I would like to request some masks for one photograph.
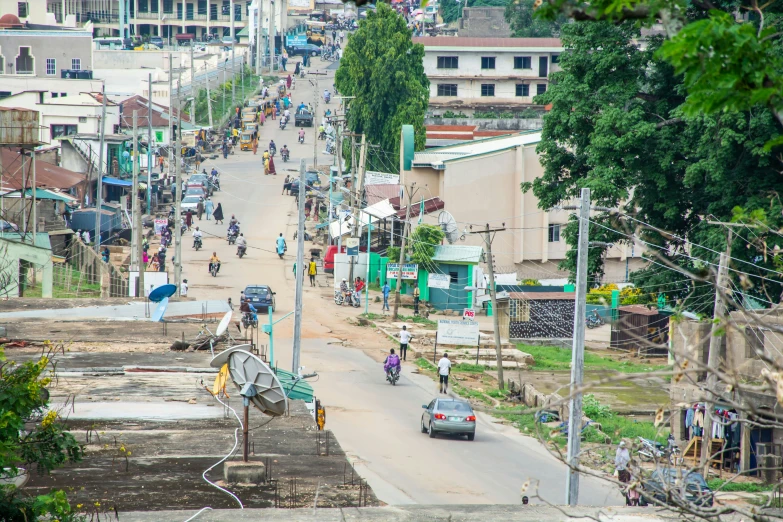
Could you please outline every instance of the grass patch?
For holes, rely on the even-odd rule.
[[[483,373],[486,369],[484,365],[479,365],[467,363],[461,363],[454,366],[453,369],[454,372],[477,373]]]
[[[427,360],[423,358],[420,358],[416,359],[415,364],[421,369],[431,371],[436,371],[437,367],[433,364]]]
[[[54,279],[58,282],[53,285],[52,290],[53,298],[101,298],[101,289],[99,283],[91,284],[86,283],[84,279],[80,281],[78,272],[72,272],[70,288],[68,290],[59,276]],[[42,298],[42,280],[39,276],[35,286],[27,286],[24,290],[24,297],[37,298]]]
[[[462,397],[468,399],[472,399],[480,401],[484,403],[490,405],[494,404],[491,398],[490,398],[482,392],[461,386],[455,382],[451,387],[453,391]]]
[[[382,319],[385,317],[381,314],[369,313],[365,314],[360,314],[359,317],[370,320],[375,320]]]
[[[742,492],[755,493],[771,491],[775,488],[775,484],[764,484],[753,482],[730,482],[727,480],[716,478],[707,481],[709,487],[714,491],[719,490],[725,492]]]
[[[437,322],[420,316],[410,316],[398,315],[398,321],[411,322],[417,324],[428,326],[437,326]]]
[[[555,347],[518,344],[517,348],[522,351],[531,354],[535,360],[532,370],[570,370],[572,354],[570,349],[564,349]],[[661,365],[641,364],[629,361],[617,361],[610,358],[600,356],[585,350],[584,358],[585,362],[585,369],[604,369],[624,373],[639,373],[650,372],[668,369],[669,365]]]
[[[669,432],[669,428],[655,427],[654,422],[644,421],[638,421],[632,418],[613,415],[609,417],[593,419],[601,424],[603,432],[612,439],[612,443],[618,443],[623,439],[635,439],[638,437],[642,437],[660,442],[665,444]]]

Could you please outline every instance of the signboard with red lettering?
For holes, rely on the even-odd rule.
[[[463,320],[474,320],[475,318],[475,310],[467,308],[463,310]]]

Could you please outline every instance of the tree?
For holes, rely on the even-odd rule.
[[[377,145],[390,156],[395,165],[399,164],[400,137],[402,125],[409,124],[414,126],[416,150],[423,150],[426,139],[424,116],[428,107],[429,83],[423,68],[424,47],[420,44],[412,44],[411,33],[402,17],[385,4],[379,4],[376,11],[368,11],[367,19],[361,22],[358,30],[350,36],[338,69],[335,75],[335,84],[341,95],[354,98],[347,100],[348,107],[346,119],[348,128],[358,134],[364,133],[369,143]],[[367,170],[382,170],[380,155],[367,155]]]
[[[763,257],[763,244],[783,246],[783,238],[776,236],[781,220],[779,151],[764,152],[764,144],[782,128],[770,110],[760,105],[751,110],[713,115],[689,115],[683,106],[687,103],[682,77],[658,55],[663,38],[650,38],[645,49],[636,46],[641,31],[634,23],[575,23],[564,26],[562,37],[566,51],[560,57],[561,72],[552,73],[550,89],[535,100],[553,107],[544,120],[541,142],[538,147],[545,175],[521,188],[535,192],[541,208],[548,209],[578,196],[581,188],[589,186],[594,204],[619,208],[629,216],[597,215],[591,228],[591,241],[628,242],[633,233],[649,243],[648,256],[661,255],[665,261],[697,275],[709,269],[689,257],[717,261],[717,253],[726,249],[726,229],[705,224],[706,220],[746,219],[762,208],[766,221],[760,230],[738,229],[732,247],[732,256],[749,262],[742,271],[763,277],[776,261],[773,255]],[[681,298],[693,290],[690,285],[669,286],[684,276],[666,267],[654,264],[634,277],[635,281],[658,288],[672,299]],[[602,276],[604,248],[590,248],[589,273],[596,278]],[[761,298],[768,291],[781,295],[775,282],[765,288],[758,284],[746,291]],[[574,246],[577,228],[575,219],[566,228],[566,240]],[[561,266],[574,272],[576,253],[573,248]]]
[[[550,21],[538,16],[534,16],[535,4],[536,0],[514,0],[506,5],[505,18],[510,25],[513,37],[555,37],[559,36],[561,25],[567,22],[564,16],[559,16]]]
[[[432,259],[435,254],[435,247],[441,243],[446,236],[440,226],[424,224],[419,224],[410,236],[408,245],[409,255],[412,262],[427,267],[432,265]]]
[[[50,381],[49,372],[52,368],[51,358],[55,350],[48,344],[48,353],[37,361],[21,363],[3,362],[0,366],[0,448],[0,477],[11,477],[16,475],[20,466],[31,472],[46,474],[66,463],[80,461],[84,453],[81,447],[58,419],[58,413],[52,409],[46,412],[49,394],[46,388]],[[25,496],[22,491],[12,487],[0,487],[0,520],[11,522],[33,521],[47,515],[62,522],[82,519],[73,513],[63,492],[58,491],[32,498]],[[5,361],[2,348],[0,346],[0,361]]]
[[[463,7],[504,7],[508,5],[511,0],[467,0],[466,3],[461,0],[447,0],[440,2],[439,7],[441,17],[445,23],[450,23],[455,21],[462,17]]]

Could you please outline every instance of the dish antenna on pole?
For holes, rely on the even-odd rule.
[[[448,242],[452,244],[459,240],[464,240],[465,236],[464,234],[460,234],[456,221],[452,215],[447,211],[441,211],[438,216],[438,222],[443,231]]]
[[[263,413],[270,416],[281,416],[285,414],[288,408],[286,395],[280,382],[272,369],[259,358],[248,351],[250,345],[246,344],[232,347],[224,351],[213,358],[210,365],[215,368],[221,368],[228,364],[228,372],[233,382],[243,399],[244,414],[243,427],[243,437],[244,443],[243,458],[244,462],[248,462],[248,452],[249,438],[248,433],[249,407],[251,403]]]

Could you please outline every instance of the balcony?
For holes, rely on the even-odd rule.
[[[137,12],[135,18],[138,19],[152,20],[156,20],[160,17],[159,13],[155,12]]]

